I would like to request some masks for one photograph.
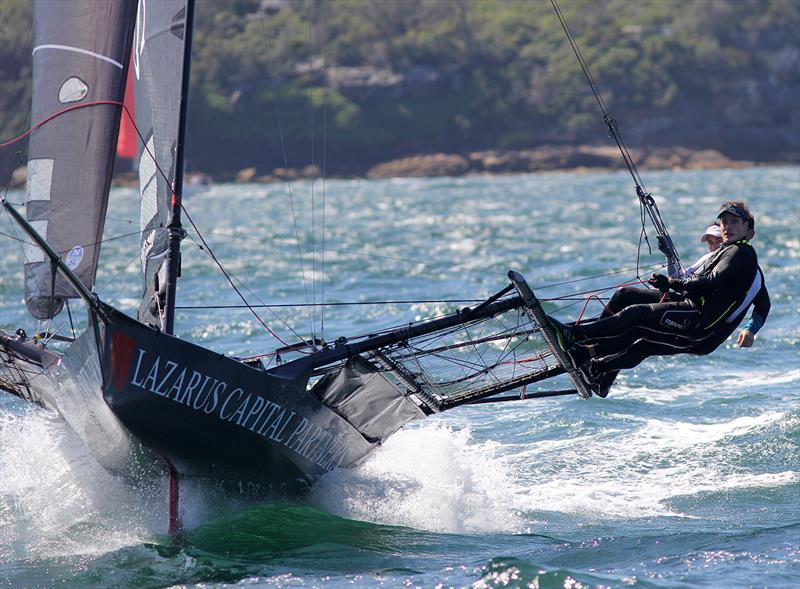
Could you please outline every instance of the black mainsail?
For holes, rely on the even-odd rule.
[[[43,0],[35,4],[34,25],[32,121],[39,122],[52,119],[31,135],[28,166],[27,219],[62,258],[83,284],[92,289],[94,284],[113,165],[113,146],[116,140],[126,76],[126,61],[130,51],[135,7],[129,2],[114,2]],[[39,248],[32,245],[26,253],[25,274],[25,297],[28,310],[36,319],[50,319],[60,312],[66,298],[76,298],[75,290],[62,278],[58,276]]]

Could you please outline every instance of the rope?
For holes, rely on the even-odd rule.
[[[26,138],[43,126],[53,120],[69,112],[92,106],[105,105],[122,106],[127,113],[127,109],[120,101],[104,100],[99,100],[80,104],[65,108],[50,115],[43,120],[37,123],[20,135],[5,142],[0,144],[0,149],[8,147]]]
[[[240,305],[176,306],[177,309],[185,310],[196,309],[220,309],[247,308],[268,333],[285,345],[289,344],[274,332],[255,311],[256,308],[301,307],[314,307],[390,304],[453,303],[475,303],[481,299],[429,299],[366,301],[338,303],[319,303],[315,301],[302,304],[272,304],[250,305],[234,282],[231,274],[225,269],[208,244],[186,209],[181,207],[202,243],[201,249],[205,249],[244,304]],[[74,105],[54,113],[32,126],[29,130],[17,137],[0,145],[0,147],[7,147],[20,141],[54,119],[69,112],[91,106],[108,105],[121,107],[133,123],[138,136],[164,180],[169,184],[169,180],[144,142],[143,136],[136,125],[131,114],[122,102],[106,100]],[[628,272],[631,268],[612,272],[535,287],[542,289]],[[582,292],[577,294],[591,294],[585,300],[584,308],[581,312],[581,317],[591,298],[601,300],[595,293],[626,285],[618,285]],[[98,243],[135,235],[140,232],[132,232],[127,234],[103,240]],[[568,297],[556,297],[549,299],[541,299],[551,301],[568,300]],[[304,339],[284,322],[287,327],[300,339]],[[299,246],[299,235],[295,218],[295,230]],[[602,99],[598,93],[597,98],[602,108]],[[587,69],[586,74],[591,83],[593,82]],[[637,277],[639,265],[637,260]]]
[[[59,117],[73,111],[84,108],[101,105],[108,105],[121,107],[133,125],[138,137],[145,150],[151,158],[158,172],[167,184],[171,185],[169,178],[160,166],[153,153],[149,150],[142,134],[138,127],[134,118],[128,109],[122,102],[109,100],[102,100],[84,103],[67,107],[50,115],[34,125],[24,133],[0,145],[3,148],[17,143],[30,135],[46,124]],[[280,337],[268,326],[247,301],[230,276],[205,240],[202,234],[182,203],[181,208],[187,219],[197,234],[208,254],[212,259],[226,278],[233,289],[244,303],[244,307],[249,308],[257,320],[269,334],[285,345],[289,344]],[[304,339],[298,335],[301,340]],[[24,242],[27,240],[19,240]]]
[[[247,302],[244,296],[234,282],[231,276],[210,248],[186,209],[182,207],[183,211],[187,219],[196,232],[207,252],[223,274],[237,295],[241,298],[245,305],[251,312],[256,319],[265,329],[272,336],[283,344],[288,346],[289,344],[274,332],[255,311],[252,305]]]
[[[484,299],[410,299],[408,300],[359,301],[348,302],[316,303],[317,306],[325,307],[346,306],[375,305],[401,304],[450,303],[475,303],[480,302]],[[186,310],[236,309],[246,308],[242,305],[206,305],[202,306],[177,306],[176,309]],[[302,307],[314,304],[314,303],[284,303],[280,304],[271,304],[251,305],[255,308],[279,308],[283,307],[288,308]]]

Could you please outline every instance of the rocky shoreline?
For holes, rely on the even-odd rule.
[[[366,167],[358,173],[346,174],[329,174],[328,178],[364,178],[375,179],[479,175],[492,174],[512,174],[557,171],[583,172],[596,171],[610,171],[624,169],[625,165],[616,146],[543,146],[531,149],[515,150],[492,150],[471,152],[464,154],[443,153],[421,154],[396,159]],[[660,148],[634,149],[629,152],[639,170],[691,170],[737,168],[770,165],[800,165],[800,154],[786,161],[757,161],[733,159],[714,149],[695,150],[683,147]],[[319,166],[306,166],[302,168],[276,168],[268,171],[251,167],[234,172],[211,175],[201,172],[186,171],[186,185],[203,185],[217,182],[248,183],[269,183],[290,180],[317,179],[322,176]],[[134,186],[139,182],[134,171],[115,173],[113,186]],[[25,166],[13,171],[10,188],[24,189],[27,173]]]
[[[557,171],[585,172],[590,171],[610,171],[624,169],[625,165],[616,146],[584,146],[542,146],[534,149],[477,151],[464,154],[444,153],[421,154],[395,159],[367,167],[360,173],[346,175],[328,174],[328,177],[359,177],[373,179],[420,177],[454,177],[487,174],[512,174]],[[629,150],[639,170],[693,170],[727,168],[742,168],[767,165],[798,165],[800,157],[789,161],[757,161],[733,159],[714,149],[695,150],[683,147],[665,148]],[[266,173],[254,167],[241,170],[232,175],[215,178],[215,181],[243,183],[264,183],[291,180],[320,178],[321,173],[317,165],[301,168],[277,168]],[[201,183],[208,180],[203,174],[197,179]]]

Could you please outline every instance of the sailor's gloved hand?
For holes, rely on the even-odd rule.
[[[666,237],[658,234],[657,239],[657,246],[660,252],[666,256],[669,257],[671,253],[671,250],[668,244]]]
[[[666,275],[660,274],[653,274],[648,281],[648,283],[656,288],[660,291],[665,293],[669,291],[670,287],[670,279]]]

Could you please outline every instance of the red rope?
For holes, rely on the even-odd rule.
[[[0,144],[0,148],[4,148],[12,145],[27,137],[49,122],[62,115],[72,111],[91,106],[102,105],[108,105],[121,106],[126,112],[133,122],[133,118],[123,103],[117,101],[105,100],[103,101],[94,101],[71,106],[54,113],[34,125],[28,130],[22,134],[4,143]]]
[[[585,312],[588,305],[591,300],[596,300],[601,303],[606,310],[607,306],[597,294],[613,289],[618,289],[628,286],[632,286],[642,284],[646,284],[646,282],[642,280],[636,280],[634,281],[601,288],[588,290],[572,294],[568,296],[543,299],[539,299],[543,301],[576,300],[572,297],[583,295],[589,295],[584,298],[584,304],[576,322],[580,322]],[[660,302],[662,302],[666,296],[666,293],[662,298]]]
[[[594,299],[601,303],[606,310],[608,308],[599,297],[595,295],[590,296],[586,297],[583,307],[575,323],[580,323],[580,322],[587,307],[589,302]]]

